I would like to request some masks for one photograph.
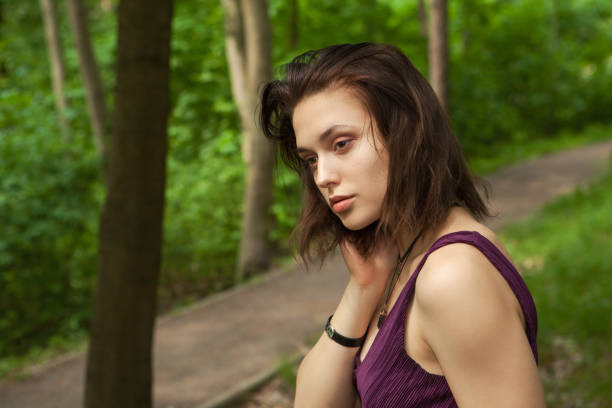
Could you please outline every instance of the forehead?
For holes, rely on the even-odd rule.
[[[315,144],[320,135],[331,127],[352,127],[362,130],[369,122],[369,115],[365,107],[355,92],[345,88],[335,88],[321,91],[306,97],[297,104],[293,113],[292,121],[298,147],[309,147]]]

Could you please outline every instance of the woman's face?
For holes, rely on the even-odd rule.
[[[322,91],[305,98],[297,104],[292,119],[299,156],[309,165],[315,182],[324,199],[346,228],[353,230],[363,229],[380,218],[382,205],[387,187],[389,156],[376,126],[370,126],[370,117],[364,105],[352,91],[346,88],[336,88]]]

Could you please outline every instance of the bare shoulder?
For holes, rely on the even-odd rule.
[[[477,248],[467,243],[454,243],[439,248],[430,254],[421,271],[415,285],[415,301],[420,309],[436,310],[447,309],[458,311],[457,306],[470,306],[477,310],[485,309],[500,308],[505,310],[509,313],[516,313],[520,308],[514,294],[501,274],[483,253]],[[509,259],[507,252],[496,235],[484,226],[475,231],[490,241]]]
[[[515,295],[501,274],[483,253],[473,245],[465,243],[450,243],[430,253],[420,272],[415,284],[415,304],[417,309],[443,312],[447,309],[458,312],[457,306],[461,305],[476,309],[485,308],[490,310],[494,306],[501,307],[523,317]],[[477,233],[492,244],[508,259],[512,261],[501,241],[493,231],[473,218],[470,213],[460,207],[455,207],[450,212],[445,223],[438,232],[438,237],[460,231],[472,231]]]
[[[431,303],[439,304],[442,299],[456,299],[460,296],[468,298],[475,295],[482,295],[487,288],[486,281],[491,280],[491,275],[496,272],[494,267],[478,249],[468,244],[460,243],[454,243],[442,247],[431,253],[423,266],[415,285],[415,301],[426,308]]]
[[[420,335],[435,357],[457,401],[459,406],[490,406],[491,401],[496,401],[495,406],[513,407],[517,406],[544,407],[544,400],[536,364],[525,330],[524,317],[516,296],[502,275],[479,249],[467,243],[452,243],[437,249],[429,255],[415,283],[413,310],[418,317]],[[496,236],[477,231],[495,244]],[[503,247],[497,247],[504,253]]]

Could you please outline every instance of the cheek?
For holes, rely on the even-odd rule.
[[[371,169],[371,183],[373,188],[376,192],[379,199],[383,200],[386,193],[388,182],[388,160],[384,157],[376,161]]]
[[[383,176],[381,176],[377,183],[378,183],[377,200],[378,213],[379,217],[383,214],[382,213],[383,204],[385,201],[387,190],[387,188],[388,180],[386,172]]]
[[[327,194],[326,196],[326,191],[323,189],[318,189],[319,193],[319,196],[318,196],[323,203],[327,206],[329,206],[328,199]]]
[[[377,207],[378,207],[378,211],[382,211],[382,205],[384,201],[386,195],[387,187],[387,180],[386,175],[380,177],[375,181],[376,185],[376,194],[375,198]]]

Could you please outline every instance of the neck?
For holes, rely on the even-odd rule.
[[[427,250],[432,245],[439,235],[451,228],[456,218],[461,214],[468,214],[466,210],[461,207],[454,206],[449,211],[444,222],[443,222],[436,228],[427,227],[421,234],[411,251],[409,258],[411,258]],[[403,230],[396,242],[398,250],[399,256],[403,255],[420,231],[408,230]]]
[[[398,249],[398,253],[400,257],[405,253],[415,239],[419,235],[408,257],[408,260],[414,258],[428,249],[435,240],[438,232],[438,229],[428,228],[426,227],[422,232],[417,230],[403,231],[396,243]]]
[[[427,231],[414,231],[406,231],[400,235],[396,243],[398,250],[398,255],[400,258],[406,255],[410,258],[414,257],[414,255],[419,253],[423,243],[424,239],[427,235]]]

